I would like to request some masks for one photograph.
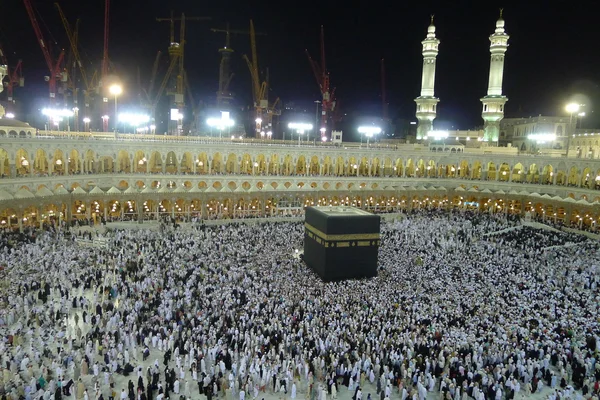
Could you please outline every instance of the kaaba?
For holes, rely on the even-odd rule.
[[[305,220],[304,251],[303,257],[306,264],[322,278],[325,282],[374,277],[377,273],[378,250],[380,243],[380,217],[354,207],[338,206],[327,206],[323,207],[306,207]]]

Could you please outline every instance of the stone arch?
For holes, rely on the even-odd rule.
[[[415,177],[415,171],[416,169],[415,164],[412,159],[413,158],[411,158],[407,160],[406,165],[406,177]]]
[[[272,154],[269,161],[268,172],[271,175],[278,175],[279,173],[279,155],[277,154]]]
[[[81,158],[80,154],[76,149],[72,149],[69,153],[68,163],[69,173],[72,174],[77,174],[81,173]]]
[[[117,171],[115,172],[124,172],[129,173],[131,170],[131,163],[130,159],[129,154],[128,152],[124,150],[120,150],[118,153],[117,158]]]
[[[461,178],[466,178],[470,177],[471,172],[469,164],[470,163],[466,160],[461,160],[458,167],[458,177]]]
[[[397,158],[399,159],[396,159],[394,167],[394,175],[397,176],[403,176],[404,170],[404,163],[402,159],[401,158]]]
[[[368,160],[366,157],[362,157],[359,162],[358,165],[358,175],[361,176],[369,176],[370,165]]]
[[[205,174],[209,173],[210,165],[209,163],[207,153],[203,152],[198,155],[198,157],[196,163],[196,172],[199,174]]]
[[[332,159],[329,155],[325,157],[323,161],[323,171],[322,175],[324,175],[328,176],[334,173],[334,168],[332,160]]]
[[[309,175],[311,175],[316,176],[320,174],[320,165],[319,158],[315,155],[313,155],[310,160],[309,169]]]
[[[10,165],[8,152],[4,149],[0,147],[0,178],[9,176],[10,174]]]
[[[37,149],[34,155],[33,162],[33,172],[37,174],[45,174],[49,172],[49,166],[48,157],[46,153],[43,149]]]
[[[342,176],[348,173],[345,170],[345,162],[342,156],[338,156],[335,161],[334,170],[333,174],[336,176]]]
[[[475,180],[482,180],[483,166],[481,161],[478,160],[473,163],[472,171],[472,175],[471,178]]]
[[[255,162],[257,165],[255,169],[255,174],[264,175],[268,174],[268,166],[265,155],[263,154],[259,154],[256,158],[256,162]]]
[[[554,173],[552,165],[548,164],[543,167],[541,175],[539,179],[539,183],[542,184],[552,184],[553,180]]]
[[[578,186],[580,179],[579,169],[575,166],[573,166],[569,171],[569,173],[567,179],[567,184],[570,186]]]
[[[425,173],[427,177],[432,178],[436,177],[436,164],[434,160],[429,160],[426,165],[425,169]]]
[[[423,159],[419,159],[415,167],[415,173],[414,171],[415,176],[420,177],[424,177],[427,170],[426,169],[425,161]]]
[[[83,171],[90,173],[88,172],[96,173],[97,168],[96,161],[96,154],[92,149],[88,149],[84,154],[83,159]]]
[[[357,159],[353,156],[351,156],[348,161],[346,175],[351,176],[357,176],[358,174],[358,164]]]
[[[100,160],[99,164],[100,172],[107,173],[114,173],[115,171],[115,164],[113,158],[109,156],[101,156],[99,162]]]
[[[0,137],[5,137],[7,136],[7,132],[4,130],[0,130]]]
[[[149,160],[148,158],[149,168],[149,172],[155,174],[159,174],[163,173],[163,161],[161,153],[157,151],[153,151],[150,155]]]
[[[15,162],[16,174],[18,176],[25,176],[29,175],[29,172],[31,167],[30,165],[31,161],[29,155],[27,151],[21,148],[17,150],[15,158],[16,158]]]
[[[497,173],[496,170],[496,166],[494,162],[488,162],[487,167],[487,180],[496,180]]]
[[[163,169],[163,171],[169,174],[175,174],[179,172],[179,168],[177,155],[173,151],[169,151],[166,155],[165,162],[165,166]]]
[[[213,174],[219,174],[223,172],[224,165],[223,164],[223,157],[220,153],[217,153],[213,154],[212,159],[210,165],[210,172]],[[232,172],[227,171],[227,173],[231,173],[235,173],[235,165],[232,171]],[[235,161],[235,153],[233,157]],[[228,156],[231,157],[231,154]]]
[[[499,168],[498,173],[498,180],[500,181],[507,182],[510,180],[511,172],[510,166],[506,163],[502,163]]]
[[[288,154],[284,156],[283,165],[283,171],[282,175],[292,175],[294,170],[292,157],[292,156]]]
[[[389,177],[393,176],[393,168],[392,159],[388,156],[387,155],[384,159],[383,164],[383,175]]]
[[[581,177],[581,181],[580,186],[582,187],[591,189],[593,187],[594,183],[594,178],[596,178],[592,176],[592,172],[591,168],[587,167],[582,171]]]
[[[371,163],[371,176],[380,176],[381,174],[381,162],[379,158],[380,157],[374,157]]]
[[[138,150],[134,153],[133,162],[135,172],[140,173],[146,173],[148,170],[148,166],[149,164],[147,159],[143,151],[139,150]]]
[[[522,163],[519,162],[514,165],[511,172],[511,180],[514,182],[522,182],[523,180],[523,172],[524,168],[522,164]]]
[[[180,173],[185,174],[189,174],[193,173],[194,159],[191,152],[187,151],[182,154],[179,170]]]
[[[307,163],[306,158],[304,155],[300,155],[297,160],[296,164],[295,173],[297,175],[306,175],[307,171]]]
[[[538,166],[534,163],[529,166],[529,170],[527,176],[527,182],[530,183],[538,183],[539,181],[539,170]]]
[[[249,153],[244,153],[241,158],[239,166],[240,173],[244,174],[251,175],[254,167],[252,158]]]

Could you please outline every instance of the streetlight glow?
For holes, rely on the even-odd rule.
[[[117,96],[123,93],[123,89],[121,85],[114,84],[109,87],[109,91],[111,95]]]
[[[5,117],[9,119],[14,119],[15,117],[16,116],[12,113],[7,113],[6,112]]]
[[[91,122],[91,119],[87,117],[85,117],[84,119],[83,117],[83,122],[86,123],[86,124]]]
[[[375,135],[373,134],[378,134],[382,131],[380,127],[370,126],[362,126],[358,128],[358,132],[364,134],[369,137]]]
[[[129,113],[121,113],[118,118],[119,122],[125,123],[130,125],[137,126],[148,123],[150,121],[150,117],[148,115]]]

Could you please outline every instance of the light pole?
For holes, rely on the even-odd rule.
[[[569,153],[570,147],[570,141],[571,137],[575,134],[575,127],[573,127],[572,118],[573,120],[573,114],[578,112],[580,108],[580,105],[576,103],[570,103],[565,106],[566,111],[570,114],[570,119],[569,124],[570,132],[567,137],[567,143],[566,156],[567,158]]]
[[[380,127],[370,126],[362,126],[358,128],[358,132],[365,135],[367,138],[367,147],[369,147],[369,139],[375,135],[381,133],[381,130],[382,131]],[[361,136],[361,144],[362,142],[362,134]]]
[[[305,131],[309,131],[314,128],[312,124],[300,123],[288,123],[288,128],[296,130],[298,134],[298,144],[300,147],[301,143],[301,136]]]
[[[259,117],[255,119],[255,123],[256,131],[257,134],[260,133],[262,128],[261,129],[262,119]]]
[[[118,106],[117,103],[117,99],[120,94],[122,94],[123,88],[122,90],[122,86],[115,84],[114,84],[110,86],[109,90],[110,94],[114,95],[115,101],[115,122],[114,129],[115,135],[117,132],[117,125],[118,121],[117,116],[117,110]]]
[[[91,121],[89,117],[84,117],[83,120],[84,124],[84,128],[86,132],[89,132],[89,125]]]

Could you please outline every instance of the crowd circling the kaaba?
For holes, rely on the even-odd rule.
[[[72,400],[261,399],[445,400],[598,399],[600,391],[600,338],[599,243],[583,236],[526,227],[517,219],[499,215],[421,211],[382,224],[377,278],[324,283],[293,254],[302,246],[304,228],[301,223],[222,224],[185,229],[166,226],[161,230],[115,230],[106,234],[106,246],[80,246],[65,229],[0,234],[0,308],[1,400]]]

